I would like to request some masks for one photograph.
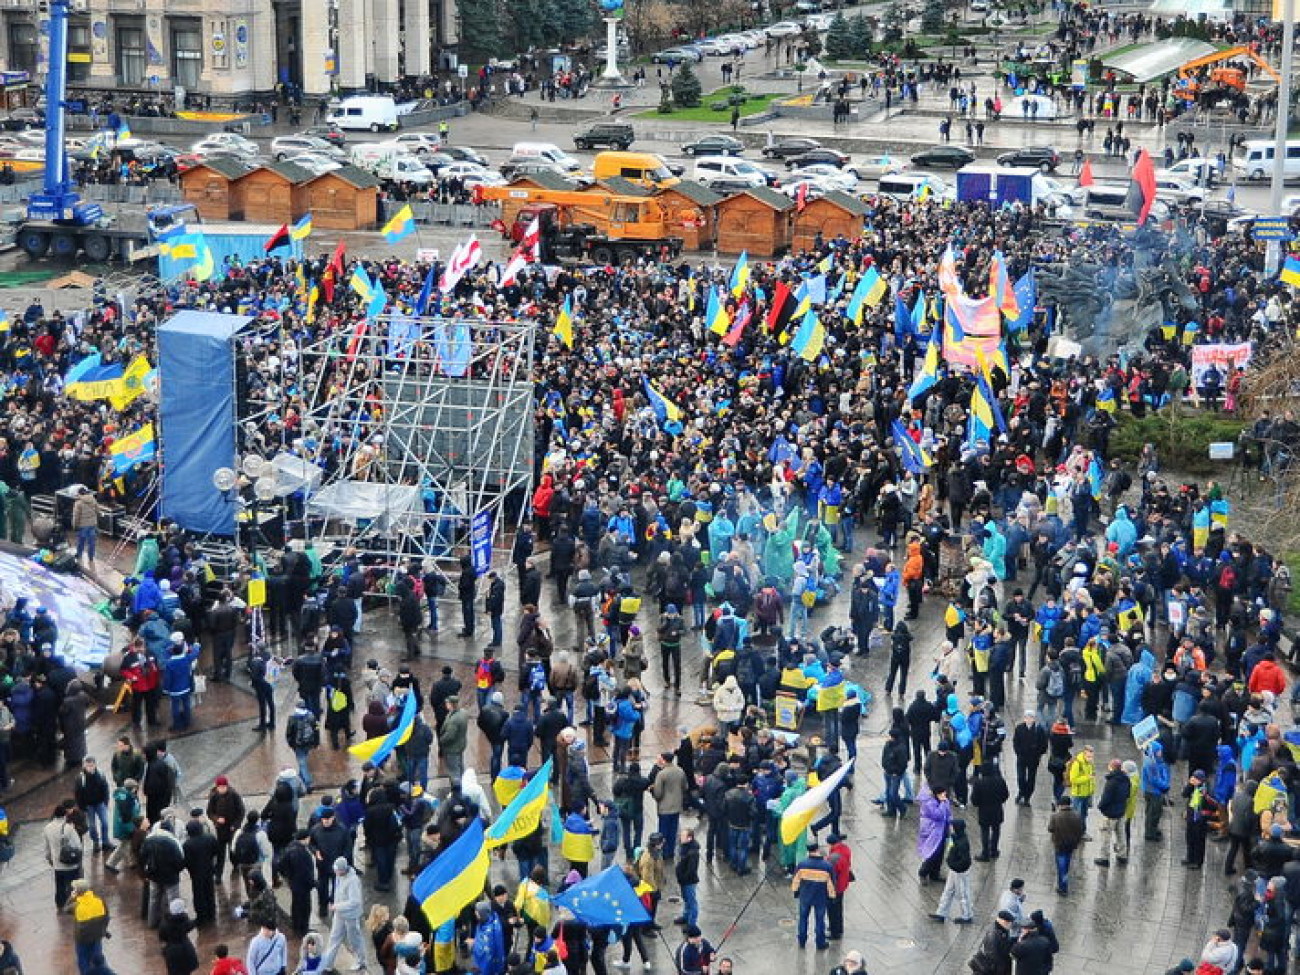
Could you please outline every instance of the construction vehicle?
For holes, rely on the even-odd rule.
[[[181,229],[186,219],[198,219],[193,206],[169,207],[127,217],[106,214],[98,204],[81,199],[71,178],[65,133],[67,109],[66,92],[68,41],[68,20],[73,0],[48,0],[49,59],[45,90],[45,131],[42,188],[29,197],[25,218],[18,226],[14,240],[33,260],[49,256],[68,261],[83,253],[87,261],[98,263],[117,257],[129,261],[163,234]]]
[[[1248,46],[1234,46],[1189,61],[1178,68],[1178,80],[1173,87],[1176,97],[1190,101],[1198,98],[1207,85],[1213,86],[1211,90],[1223,93],[1243,93],[1247,86],[1247,74],[1245,69],[1236,65],[1214,66],[1240,57],[1255,64],[1276,83],[1281,84],[1281,75],[1264,59]]]
[[[675,257],[681,251],[683,240],[668,233],[668,215],[661,204],[652,197],[620,195],[597,189],[562,191],[516,184],[504,187],[479,186],[475,188],[476,202],[500,201],[503,205],[502,232],[508,238],[519,242],[532,221],[537,218],[541,231],[540,246],[542,262],[554,263],[560,260],[587,260],[601,264],[614,264],[641,257],[657,258],[665,254]]]

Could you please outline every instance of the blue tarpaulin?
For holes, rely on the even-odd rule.
[[[160,514],[192,532],[233,536],[235,528],[235,504],[213,486],[212,475],[219,467],[235,467],[235,393],[233,337],[252,317],[183,310],[158,328],[160,395],[159,416],[163,479]]]

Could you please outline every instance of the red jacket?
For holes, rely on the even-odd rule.
[[[1286,688],[1287,684],[1285,676],[1278,664],[1274,661],[1265,659],[1254,667],[1247,688],[1253,693],[1259,693],[1266,690],[1273,692],[1275,696],[1281,697]]]
[[[852,853],[847,844],[841,841],[830,846],[827,856],[828,860],[832,867],[837,897],[844,894],[852,878]]]

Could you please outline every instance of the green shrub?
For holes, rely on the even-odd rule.
[[[1236,441],[1244,425],[1242,421],[1230,417],[1185,410],[1176,417],[1167,410],[1158,414],[1149,414],[1139,420],[1127,412],[1120,414],[1110,441],[1113,454],[1135,463],[1145,443],[1154,443],[1162,466],[1193,474],[1209,474],[1223,471],[1223,462],[1209,460],[1208,453],[1210,442]]]
[[[689,62],[682,64],[672,79],[671,86],[673,101],[677,108],[693,108],[700,105],[702,94],[702,88],[698,77]]]

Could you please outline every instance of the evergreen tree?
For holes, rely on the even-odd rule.
[[[458,0],[461,22],[464,27],[459,46],[463,62],[469,64],[482,64],[499,55],[503,47],[502,22],[497,0]]]
[[[849,59],[854,56],[852,29],[849,22],[841,12],[836,14],[829,26],[825,39],[825,51],[828,58],[839,60]]]
[[[944,0],[925,0],[922,16],[922,30],[928,33],[936,33],[942,30],[944,25],[944,15],[945,11]]]
[[[679,108],[689,108],[696,107],[701,103],[702,91],[701,84],[690,63],[685,61],[677,70],[672,81],[672,91],[674,104]]]
[[[862,15],[858,15],[849,21],[851,47],[855,58],[868,58],[871,54],[871,45],[874,38],[874,26],[872,20]]]

